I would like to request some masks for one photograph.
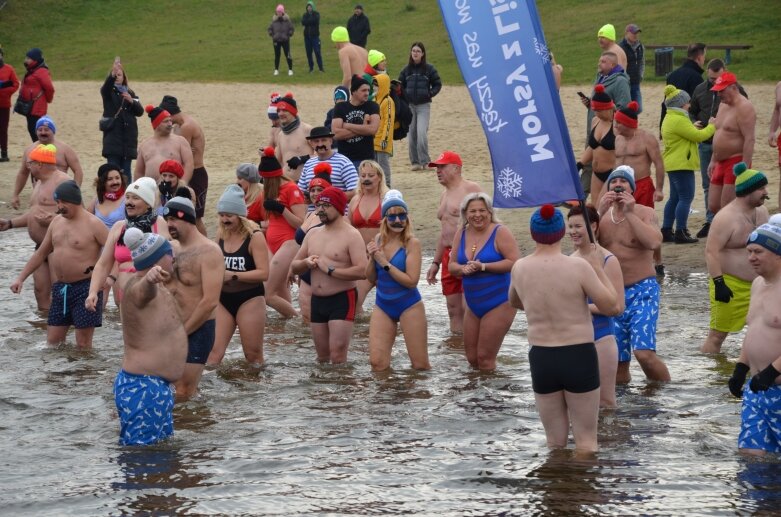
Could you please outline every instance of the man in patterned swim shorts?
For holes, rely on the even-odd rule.
[[[14,293],[19,293],[26,278],[42,266],[47,268],[51,267],[53,283],[51,287],[51,303],[47,323],[47,342],[51,345],[58,345],[64,342],[70,327],[74,326],[77,346],[81,348],[91,348],[95,328],[102,325],[102,292],[98,296],[97,311],[86,310],[84,303],[88,295],[92,271],[108,235],[108,230],[98,218],[83,208],[80,188],[74,180],[68,180],[59,184],[54,191],[53,197],[57,207],[56,215],[52,220],[40,245],[28,261],[11,288]]]
[[[781,385],[781,329],[776,322],[781,318],[781,290],[778,282],[781,277],[781,227],[775,224],[765,223],[750,234],[747,241],[748,261],[758,276],[752,283],[750,306],[747,319],[748,327],[741,351],[740,358],[728,383],[730,392],[735,396],[743,399],[738,446],[741,452],[753,455],[763,455],[767,453],[781,453]],[[749,383],[743,387],[749,372],[753,373]]]
[[[124,347],[122,368],[117,375],[114,386],[115,401],[120,421],[120,444],[125,445],[149,445],[162,440],[173,434],[174,387],[171,383],[179,379],[184,372],[188,348],[187,337],[174,296],[165,286],[174,272],[171,244],[163,237],[131,228],[125,232],[124,240],[131,252],[136,273],[126,284],[121,313]]]

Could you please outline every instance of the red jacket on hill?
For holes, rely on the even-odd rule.
[[[0,88],[0,108],[11,108],[11,96],[18,90],[20,83],[14,69],[11,65],[5,64],[0,67],[0,85],[7,81],[11,81],[12,85]]]
[[[22,100],[29,101],[38,97],[33,106],[30,114],[39,117],[46,115],[48,106],[53,100],[54,94],[54,88],[47,65],[39,65],[34,68],[25,74],[19,94]]]

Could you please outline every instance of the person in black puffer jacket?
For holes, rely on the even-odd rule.
[[[426,54],[425,47],[422,42],[415,42],[411,45],[409,63],[401,72],[399,78],[403,92],[413,114],[408,135],[408,142],[410,162],[413,170],[421,170],[427,168],[430,161],[428,150],[427,134],[430,118],[430,110],[432,98],[440,92],[442,85],[441,80],[434,66],[426,62]]]
[[[103,106],[103,112],[102,117],[112,119],[109,129],[103,131],[102,148],[102,154],[108,162],[120,168],[122,173],[127,178],[127,184],[132,183],[131,161],[137,157],[138,137],[138,128],[136,118],[143,115],[144,109],[135,93],[129,89],[126,75],[118,57],[114,61],[112,69],[100,89]]]

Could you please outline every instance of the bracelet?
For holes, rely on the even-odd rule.
[[[441,266],[441,262],[435,261],[433,261],[432,264],[437,266],[439,268]]]
[[[111,274],[110,275],[109,273],[108,278],[110,278],[115,282],[117,282],[117,277]]]
[[[486,265],[485,263],[481,263],[482,268],[482,272],[485,272],[486,270]]]
[[[12,219],[9,218],[8,221],[9,225],[9,229],[13,229],[14,228]]]

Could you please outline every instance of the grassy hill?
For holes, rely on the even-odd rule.
[[[101,79],[107,72],[115,55],[121,56],[131,80],[192,81],[323,83],[334,84],[340,79],[335,51],[330,41],[330,30],[337,25],[344,25],[351,14],[355,0],[322,0],[315,3],[321,14],[321,35],[326,74],[308,74],[300,20],[306,2],[284,3],[297,29],[291,44],[296,76],[273,78],[273,49],[266,30],[278,1],[220,0],[162,0],[158,1],[124,0],[9,0],[0,13],[0,41],[6,53],[6,61],[19,69],[27,48],[41,46],[55,79]],[[683,44],[695,41],[724,44],[735,43],[755,45],[750,51],[734,51],[731,68],[744,81],[781,80],[781,55],[774,47],[781,24],[781,12],[767,0],[715,0],[700,4],[688,4],[679,0],[607,1],[598,4],[581,0],[540,0],[538,5],[549,46],[565,68],[564,83],[585,83],[592,79],[599,51],[595,35],[602,23],[613,22],[620,34],[627,23],[636,22],[643,30],[641,39],[647,43]],[[368,47],[380,49],[389,57],[389,71],[394,77],[407,61],[410,42],[421,39],[427,47],[429,61],[435,65],[447,84],[462,80],[435,0],[395,0],[379,2],[364,0],[364,8],[373,25]],[[653,53],[648,51],[647,78],[653,80]],[[723,51],[712,51],[708,57],[723,57]],[[686,9],[705,9],[709,13],[691,13]],[[676,52],[676,63],[683,59],[682,51]]]

